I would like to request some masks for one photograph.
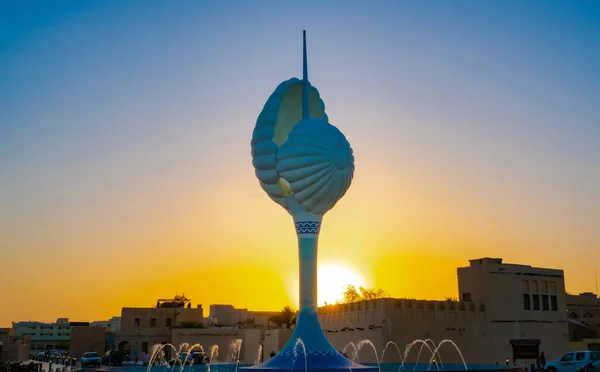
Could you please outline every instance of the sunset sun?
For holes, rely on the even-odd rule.
[[[318,303],[320,307],[326,303],[332,304],[341,299],[344,288],[347,285],[353,285],[356,287],[365,286],[365,283],[360,274],[340,264],[326,264],[318,266]]]

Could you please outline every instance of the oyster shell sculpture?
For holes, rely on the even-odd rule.
[[[261,186],[270,198],[285,208],[291,214],[308,213],[319,216],[325,215],[347,191],[352,181],[354,170],[354,158],[352,148],[343,134],[334,126],[328,122],[323,101],[317,89],[309,85],[305,57],[303,81],[295,78],[282,82],[271,95],[265,104],[257,120],[251,141],[253,165]]]

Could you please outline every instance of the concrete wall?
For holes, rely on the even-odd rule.
[[[263,354],[264,358],[264,361],[271,359],[270,353],[273,351],[277,352],[282,349],[285,344],[291,336],[293,330],[289,329],[274,329],[270,330],[265,330],[264,335],[264,342],[263,340],[264,350]]]
[[[321,323],[328,338],[337,349],[341,350],[351,342],[356,344],[362,340],[368,339],[374,344],[380,356],[389,341],[398,345],[401,353],[415,340],[431,339],[436,345],[445,340],[451,340],[459,347],[467,363],[504,363],[506,358],[512,358],[512,350],[509,341],[516,338],[539,339],[542,343],[540,351],[545,351],[547,358],[551,359],[562,355],[568,348],[568,332],[566,320],[547,320],[548,314],[541,312],[535,312],[528,318],[520,320],[491,320],[488,313],[491,303],[471,301],[466,302],[393,299],[380,299],[319,309]],[[446,341],[439,351],[443,363],[462,363],[460,355],[450,342]],[[374,354],[367,344],[359,353],[360,360],[364,362],[375,362]],[[386,351],[385,362],[400,362],[400,357],[394,346],[390,345],[394,350]],[[416,344],[407,355],[407,362],[416,362],[422,344]],[[419,361],[428,361],[432,353],[424,346]],[[351,346],[345,354],[354,356]],[[535,361],[521,361],[528,364]],[[563,318],[554,313],[555,318]]]
[[[258,351],[259,353],[259,346],[262,341],[264,337],[264,331],[261,329],[246,329],[243,344],[243,359],[244,363],[256,363],[259,358]],[[260,361],[264,360],[264,349],[260,357]]]
[[[187,343],[191,345],[201,344],[206,353],[210,355],[213,345],[218,346],[218,353],[213,358],[213,362],[216,360],[220,362],[237,360],[238,356],[238,340],[242,340],[239,351],[239,359],[241,363],[254,363],[259,343],[261,339],[261,329],[238,329],[210,328],[206,329],[184,328],[177,328],[172,330],[172,343],[177,347],[183,343]]]

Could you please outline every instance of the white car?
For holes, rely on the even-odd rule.
[[[81,358],[81,362],[82,368],[88,367],[89,366],[93,366],[100,367],[102,359],[98,353],[94,352],[85,352]]]
[[[574,352],[569,352],[563,355],[560,359],[547,362],[544,369],[549,372],[577,372],[578,369],[589,364],[600,360],[600,351],[576,351]]]

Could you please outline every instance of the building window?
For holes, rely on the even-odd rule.
[[[138,318],[134,318],[134,327],[140,327],[140,319]]]
[[[171,318],[167,318],[166,321],[166,325],[167,327],[171,327],[172,323],[172,319]]]
[[[540,310],[540,302],[539,295],[535,294],[531,297],[533,297],[533,310],[538,311]]]
[[[524,310],[531,310],[531,304],[530,295],[528,294],[523,294],[523,298]]]
[[[548,295],[542,295],[542,310],[544,311],[548,311],[550,310],[549,305],[549,300]]]
[[[532,292],[535,293],[539,293],[538,286],[538,281],[534,280],[531,282]]]
[[[557,295],[552,295],[550,296],[551,304],[551,310],[554,311],[558,311]]]
[[[523,280],[522,283],[522,289],[523,293],[530,293],[529,280]]]
[[[555,281],[551,281],[550,283],[549,281],[549,292],[552,294],[556,294],[557,292],[557,285]]]
[[[462,296],[462,301],[471,301],[471,293],[463,293]]]
[[[541,293],[547,294],[548,292],[548,282],[546,281],[540,281]]]
[[[150,322],[150,326],[152,327],[156,327],[156,318],[151,318]]]
[[[148,342],[142,342],[142,353],[148,353]]]

